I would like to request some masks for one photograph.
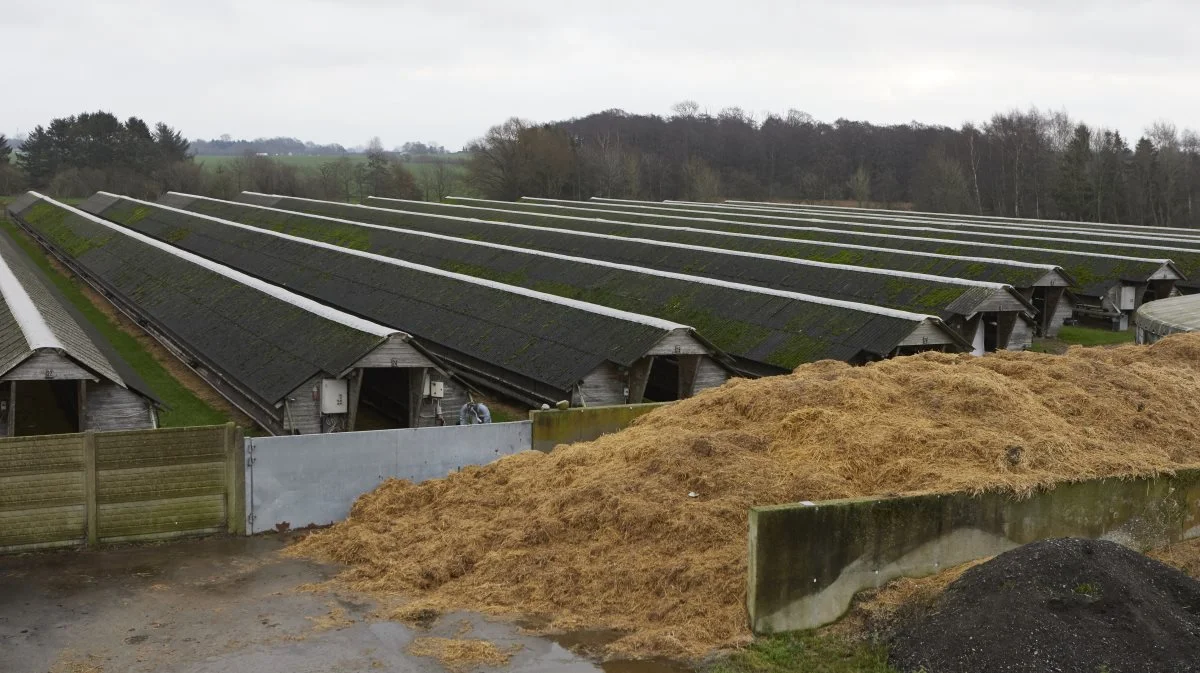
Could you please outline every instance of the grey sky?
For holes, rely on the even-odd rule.
[[[1200,98],[1200,3],[1181,1],[1146,2],[988,1],[969,2],[843,0],[837,3],[622,0],[581,3],[562,1],[207,0],[200,2],[61,0],[56,3],[6,0],[2,7],[10,63],[0,129],[13,134],[62,115],[98,109],[170,123],[192,138],[286,136],[355,146],[378,134],[389,147],[408,140],[439,141],[453,150],[511,115],[546,122],[613,108],[664,115],[675,102],[691,98],[712,112],[733,105],[759,116],[796,107],[826,121],[842,117],[884,123],[914,120],[955,125],[1015,107],[1065,108],[1073,117],[1135,135],[1156,118],[1170,119],[1182,127],[1196,127]]]

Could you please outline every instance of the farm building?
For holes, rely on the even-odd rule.
[[[1162,338],[1176,333],[1200,331],[1200,295],[1185,295],[1145,303],[1136,311],[1134,320],[1137,343],[1150,344]]]
[[[1030,218],[1020,218],[975,214],[941,213],[922,211],[788,203],[758,202],[731,200],[723,203],[737,207],[751,207],[769,210],[825,212],[832,214],[847,212],[890,214],[901,216],[968,222],[1009,224],[1053,228],[1069,228],[1084,231],[1098,231],[1107,230],[1146,234],[1151,236],[1159,234],[1200,237],[1200,230],[1192,228],[1123,224],[1085,221]]]
[[[354,247],[450,269],[466,264],[477,269],[486,266],[476,258],[497,255],[471,248],[506,246],[514,252],[491,261],[494,277],[512,277],[517,270],[537,268],[546,272],[542,280],[576,276],[577,267],[559,264],[563,271],[547,268],[546,255],[564,255],[574,264],[621,265],[641,271],[649,269],[858,303],[867,303],[906,311],[934,313],[982,351],[1006,347],[1021,349],[1032,343],[1029,316],[1037,312],[1030,302],[1009,285],[953,279],[899,271],[870,269],[682,244],[450,216],[388,210],[379,214],[394,221],[394,226],[358,222],[354,217],[374,208],[347,204],[345,219],[171,193],[163,200],[188,210],[254,225],[269,221],[275,230],[336,243],[354,238]],[[719,318],[734,307],[716,306],[710,309]],[[520,278],[537,282],[533,275],[525,272]],[[454,237],[445,243],[439,242],[438,235]]]
[[[533,406],[565,400],[587,405],[674,400],[724,382],[730,374],[729,359],[686,325],[411,263],[380,255],[259,229],[100,192],[82,206],[134,230],[207,258],[374,322],[405,330],[459,375],[474,383]]]
[[[68,267],[103,294],[241,410],[272,434],[333,432],[361,428],[414,427],[454,422],[467,391],[410,336],[340,311],[38,195],[31,192],[9,206],[12,216]]]
[[[146,385],[45,277],[24,255],[6,233],[0,231],[0,436],[20,436],[155,428],[157,424],[157,400]]]
[[[1175,292],[1175,282],[1187,278],[1170,260],[1017,245],[980,241],[853,230],[756,223],[717,217],[708,212],[698,215],[674,214],[668,209],[647,209],[626,206],[624,210],[609,210],[600,202],[579,202],[590,207],[576,209],[567,201],[531,200],[512,205],[536,209],[551,209],[555,212],[601,213],[614,219],[639,218],[674,226],[740,233],[768,233],[781,237],[841,244],[857,244],[942,254],[971,256],[1059,265],[1077,282],[1074,288],[1076,313],[1112,320],[1115,327],[1124,329],[1133,310],[1146,298],[1169,296]],[[455,198],[459,203],[473,200]]]
[[[1092,254],[1161,259],[1169,259],[1183,275],[1174,285],[1184,292],[1200,291],[1200,243],[1163,241],[1104,240],[1091,236],[1038,234],[1013,228],[986,231],[972,230],[976,225],[940,226],[897,223],[855,223],[844,219],[833,221],[803,216],[775,214],[767,215],[746,212],[730,213],[704,204],[692,205],[656,204],[652,206],[604,201],[591,201],[599,206],[640,211],[686,212],[691,216],[765,225],[845,231],[904,235],[967,242],[993,243]],[[1159,295],[1153,287],[1148,290],[1147,301],[1171,295]]]
[[[246,248],[274,249],[280,245],[280,237],[353,255],[372,255],[389,261],[469,274],[487,282],[505,282],[529,291],[544,292],[566,299],[587,301],[610,310],[640,313],[669,321],[687,320],[735,360],[738,372],[756,376],[789,372],[801,363],[824,359],[863,362],[928,348],[960,350],[969,345],[936,317],[697,277],[430,234],[364,225],[350,221],[301,224],[294,230],[328,240],[313,240],[274,230],[289,230],[287,222],[293,214],[283,210],[252,212],[253,226],[159,205],[144,213],[147,205],[126,198],[103,214],[153,235],[165,236],[178,230],[199,231]],[[338,240],[359,249],[342,248],[327,241]],[[178,244],[188,246],[193,236],[185,236]]]
[[[1200,239],[1180,232],[1186,231],[1177,228],[1175,233],[1159,232],[1149,236],[1144,232],[1040,226],[1032,226],[1014,222],[1007,224],[968,222],[955,219],[929,218],[913,216],[852,213],[831,214],[823,211],[793,210],[769,210],[735,207],[724,204],[666,201],[666,205],[674,207],[697,208],[723,217],[730,215],[764,215],[789,219],[809,225],[838,227],[862,224],[868,225],[903,226],[984,234],[1098,242],[1117,244],[1149,244],[1176,247],[1195,250],[1200,248]],[[609,200],[599,199],[603,204]]]
[[[1073,298],[1063,292],[1073,282],[1058,268],[1046,265],[911,252],[861,246],[848,246],[775,237],[611,221],[511,209],[375,199],[370,201],[387,209],[243,192],[240,202],[277,205],[290,211],[344,218],[392,227],[430,229],[461,236],[468,225],[445,219],[433,222],[419,213],[453,216],[470,220],[478,231],[467,236],[471,238],[592,257],[615,254],[613,240],[623,239],[673,248],[650,253],[642,246],[621,246],[638,252],[633,257],[611,256],[606,259],[723,278],[758,285],[918,311],[931,310],[913,303],[912,287],[889,275],[881,292],[878,275],[871,277],[871,271],[899,272],[928,287],[951,278],[1014,286],[1020,296],[1031,301],[1046,321],[1041,333],[1054,335],[1064,316],[1070,316]],[[714,275],[714,263],[697,264],[695,258],[707,250],[710,256],[717,250],[778,258],[771,265],[777,272],[726,260],[722,263],[738,267],[721,275]],[[585,253],[578,252],[579,241],[562,233],[602,235],[607,241],[602,247],[587,246]],[[993,339],[998,344],[1021,344],[1030,324],[1022,316],[1009,340]],[[813,262],[812,274],[800,275],[795,265],[782,272],[783,259]],[[487,202],[519,207],[525,204]],[[830,270],[834,267],[846,267],[843,273]]]

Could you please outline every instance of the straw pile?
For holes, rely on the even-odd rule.
[[[626,431],[544,454],[529,452],[418,485],[392,480],[360,498],[347,521],[299,542],[292,553],[350,565],[343,578],[359,589],[413,598],[410,611],[462,608],[494,613],[546,616],[552,628],[606,627],[628,633],[609,647],[613,654],[695,656],[749,639],[743,606],[746,560],[747,509],[755,505],[858,496],[962,490],[1026,492],[1057,482],[1117,475],[1146,475],[1200,463],[1200,447],[1193,421],[1200,416],[1200,334],[1174,336],[1149,347],[1073,349],[1063,356],[1005,352],[982,358],[927,353],[856,368],[830,361],[803,366],[790,376],[737,381],[646,416]]]

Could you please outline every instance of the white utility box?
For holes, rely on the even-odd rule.
[[[320,393],[320,406],[322,414],[337,414],[348,413],[348,385],[346,380],[340,379],[322,379]]]
[[[440,399],[444,397],[444,381],[430,381],[430,390],[429,395],[431,398]]]

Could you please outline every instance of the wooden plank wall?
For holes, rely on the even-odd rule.
[[[244,531],[244,494],[239,485],[244,477],[244,455],[241,431],[232,424],[219,426],[26,437],[0,439],[0,553],[48,547],[153,539],[227,531]]]

